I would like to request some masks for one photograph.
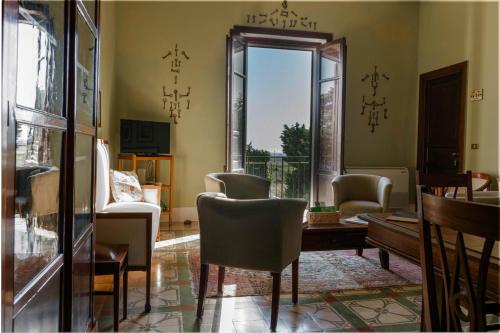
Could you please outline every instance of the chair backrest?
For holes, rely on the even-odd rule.
[[[110,187],[109,172],[110,168],[109,157],[109,152],[106,144],[105,144],[100,140],[98,140],[97,147],[96,175],[96,202],[95,204],[96,212],[101,212],[106,206],[109,202],[110,196]]]
[[[473,191],[482,191],[489,190],[491,183],[491,178],[488,174],[476,172],[472,172],[472,187]]]
[[[210,173],[205,178],[206,192],[217,192],[224,193],[228,198],[237,199],[262,199],[269,198],[270,183],[267,179],[249,174],[227,173]]]
[[[332,183],[333,187],[333,182],[338,183],[339,191],[343,193],[341,193],[342,201],[361,200],[377,202],[378,200],[378,185],[382,177],[380,176],[364,174],[346,174],[335,177]]]
[[[485,302],[488,272],[490,260],[495,243],[500,240],[499,230],[500,222],[500,208],[496,206],[450,199],[430,194],[427,188],[423,186],[417,186],[417,193],[419,220],[420,248],[424,310],[425,326],[426,331],[462,331],[460,320],[469,319],[470,323],[470,331],[483,331],[489,328],[486,324],[486,314]],[[439,268],[442,273],[439,277],[435,274],[435,267],[433,255],[433,238],[437,245],[434,249],[434,256],[438,255]],[[437,281],[442,281],[443,303],[438,302]],[[480,237],[474,240],[474,248],[469,247],[466,251],[466,240],[472,244],[471,236]],[[484,244],[481,249],[481,243],[477,240],[484,240]],[[463,308],[467,309],[468,315],[464,315]],[[442,304],[442,309],[438,309],[438,304]],[[475,256],[471,255],[471,251],[475,251]],[[480,257],[479,262],[477,256],[478,251]]]
[[[427,174],[420,172],[418,169],[416,172],[416,185],[424,185],[430,191],[434,194],[440,196],[445,196],[451,187],[453,190],[453,198],[456,198],[458,191],[460,187],[466,187],[466,200],[471,201],[473,200],[472,187],[472,176],[471,171],[468,171],[464,174]]]

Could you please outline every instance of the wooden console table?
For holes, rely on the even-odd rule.
[[[139,155],[128,153],[119,153],[118,156],[118,162],[117,166],[119,171],[123,170],[123,161],[126,160],[131,161],[132,166],[131,169],[137,173],[137,161],[154,161],[155,174],[154,175],[154,181],[155,183],[159,181],[160,168],[159,161],[166,161],[170,163],[168,179],[168,184],[161,184],[161,191],[167,192],[168,202],[167,210],[161,212],[161,215],[168,215],[170,225],[172,222],[172,196],[174,173],[174,155],[155,155],[147,156]]]

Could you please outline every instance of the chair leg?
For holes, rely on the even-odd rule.
[[[225,273],[225,267],[223,266],[218,266],[218,279],[217,292],[219,296],[222,296],[223,294],[223,288]]]
[[[113,327],[115,332],[118,332],[119,328],[119,296],[120,298],[119,281],[120,275],[119,271],[115,271],[113,275]]]
[[[388,270],[389,268],[389,254],[387,251],[380,249],[379,250],[379,257],[381,265],[382,268]]]
[[[201,263],[200,275],[199,292],[197,310],[197,318],[200,319],[203,315],[204,301],[207,287],[209,270],[209,264],[205,264]]]
[[[281,273],[272,273],[273,280],[272,297],[272,298],[271,321],[270,326],[271,331],[276,331],[278,315],[279,310],[280,292],[281,277]]]
[[[146,297],[145,312],[148,313],[151,311],[150,298],[151,300],[151,267],[149,264],[146,270]]]
[[[363,254],[363,248],[359,248],[355,251],[357,251],[357,255],[360,256],[364,255]]]
[[[124,321],[127,317],[127,309],[128,283],[128,268],[125,268],[123,272],[123,319]]]
[[[292,302],[297,305],[298,299],[298,280],[299,262],[299,258],[298,258],[292,262]]]

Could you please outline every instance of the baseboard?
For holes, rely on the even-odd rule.
[[[173,208],[172,217],[172,221],[175,222],[182,222],[186,220],[197,221],[198,221],[198,216],[196,207],[179,207],[177,208]],[[162,216],[161,222],[168,222],[168,216],[164,216],[163,218]]]

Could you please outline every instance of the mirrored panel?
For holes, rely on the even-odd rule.
[[[321,72],[320,79],[325,79],[337,77],[341,75],[340,68],[340,44],[334,44],[325,48],[321,53]]]
[[[240,42],[236,40],[233,40],[233,46],[232,44],[233,52],[233,71],[242,74],[246,73],[245,72],[245,45]]]
[[[78,239],[92,220],[91,214],[92,200],[92,163],[93,141],[93,137],[86,135],[77,133],[75,140],[75,158],[74,203],[75,214],[74,217],[74,222],[73,239]]]
[[[336,155],[334,151],[337,125],[336,122],[336,110],[338,94],[337,89],[338,80],[333,80],[321,84],[320,91],[320,130],[319,137],[320,142],[319,161],[319,170],[332,171],[336,163]]]
[[[61,177],[61,157],[63,142],[63,131],[22,124],[18,124],[16,131],[16,163],[15,186],[15,212],[14,221],[15,225],[14,246],[14,288],[16,293],[22,289],[31,279],[56,257],[59,252],[59,192]]]
[[[95,25],[96,19],[95,21],[96,7],[96,1],[94,0],[83,0],[82,2],[87,12],[94,23]]]
[[[95,68],[94,58],[95,52],[95,38],[91,31],[82,17],[78,13],[77,18],[77,71],[76,94],[77,103],[76,108],[76,119],[77,123],[89,126],[94,126],[95,84],[94,76]]]
[[[239,169],[243,168],[243,142],[244,120],[245,104],[244,91],[245,83],[244,78],[234,73],[233,78],[232,105],[232,140],[231,144],[232,166],[233,170]]]
[[[19,1],[18,28],[18,55],[17,78],[17,95],[16,100],[18,105],[62,116],[64,91],[63,87],[64,65],[64,10],[65,6],[63,1]]]

